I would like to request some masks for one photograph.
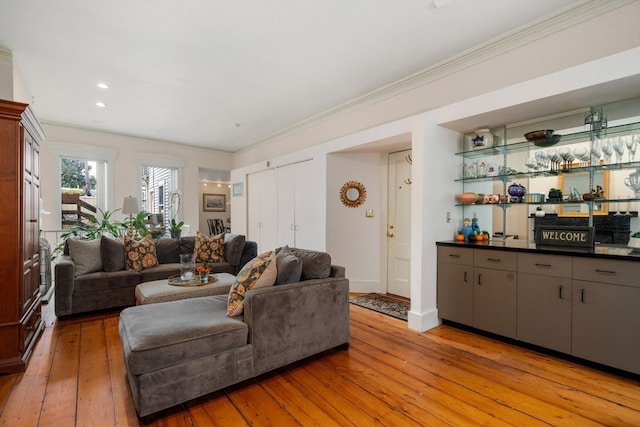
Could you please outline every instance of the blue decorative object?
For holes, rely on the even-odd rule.
[[[468,238],[472,231],[472,227],[470,224],[470,220],[467,218],[465,218],[463,222],[462,232],[465,241],[468,241]]]

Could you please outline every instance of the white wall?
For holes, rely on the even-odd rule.
[[[41,187],[43,202],[43,209],[53,214],[42,216],[42,226],[45,230],[59,228],[60,196],[59,151],[64,151],[71,155],[75,154],[110,161],[113,179],[108,184],[106,209],[111,210],[121,208],[123,197],[130,195],[139,195],[140,189],[141,165],[146,159],[153,159],[159,166],[180,167],[179,184],[182,193],[180,218],[191,226],[190,233],[194,234],[199,225],[199,214],[201,207],[201,196],[198,172],[200,168],[228,170],[232,164],[232,156],[226,153],[190,147],[186,150],[184,145],[148,139],[43,123],[47,138],[41,149],[41,176],[50,178],[42,180]],[[125,218],[119,214],[118,219]],[[206,227],[204,233],[209,234]]]
[[[436,241],[451,240],[461,220],[461,210],[455,208],[453,195],[459,193],[461,184],[454,181],[459,177],[460,168],[451,166],[457,164],[454,154],[462,148],[462,135],[432,124],[416,122],[412,135],[412,195],[411,226],[412,233],[411,250],[411,309],[408,314],[408,324],[411,329],[423,331],[438,325],[436,298],[437,264]]]
[[[226,219],[231,216],[230,201],[230,190],[229,185],[225,183],[205,182],[200,181],[199,186],[199,223],[197,228],[202,234],[209,235],[207,219],[222,219],[226,227],[230,226]],[[203,209],[203,194],[225,194],[227,204],[224,212],[205,212]],[[196,231],[191,231],[194,236]]]
[[[382,240],[385,235],[386,213],[386,194],[382,194],[381,188],[386,177],[383,173],[386,169],[386,157],[379,153],[338,153],[327,155],[327,198],[326,202],[327,222],[327,240],[326,251],[331,254],[333,263],[344,266],[350,281],[350,292],[384,292],[382,278],[386,276],[383,262],[378,262],[382,249]],[[366,199],[361,206],[354,208],[346,207],[339,199],[340,188],[348,181],[357,181],[364,185],[366,192]],[[364,216],[367,209],[373,209],[374,215],[371,219]]]

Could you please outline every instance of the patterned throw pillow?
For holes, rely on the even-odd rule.
[[[195,262],[204,262],[215,263],[224,261],[224,234],[220,234],[212,237],[207,236],[197,231],[197,234],[194,249]]]
[[[124,246],[126,266],[127,270],[134,270],[139,272],[145,269],[156,266],[158,264],[155,246],[151,235],[147,235],[146,237],[138,241],[127,236],[124,239]]]
[[[236,282],[231,287],[228,299],[228,316],[237,316],[242,314],[244,309],[244,296],[248,290],[256,288],[272,286],[275,282],[277,273],[276,268],[276,256],[274,251],[270,251],[259,255],[247,263],[238,273]]]

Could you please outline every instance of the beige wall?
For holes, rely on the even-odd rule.
[[[141,168],[143,162],[152,161],[160,166],[179,167],[179,186],[182,193],[180,219],[190,226],[190,233],[194,234],[200,226],[201,195],[198,171],[202,168],[228,170],[232,164],[231,154],[186,146],[179,144],[96,131],[43,123],[48,138],[41,150],[41,175],[49,178],[42,181],[43,209],[52,213],[59,212],[59,153],[63,151],[70,155],[75,155],[109,161],[112,169],[112,175],[107,190],[108,197],[106,208],[110,210],[121,208],[123,198],[128,195],[139,195]],[[59,217],[53,214],[42,217],[43,229],[59,229]],[[205,226],[204,233],[209,233]]]

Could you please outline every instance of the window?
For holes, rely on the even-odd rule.
[[[174,168],[159,167],[143,165],[142,184],[142,199],[141,208],[154,216],[159,226],[169,227],[169,221],[177,215],[179,207],[179,203],[174,195],[178,193],[178,185],[177,181],[178,169]]]
[[[62,228],[70,228],[76,226],[81,222],[87,222],[88,215],[96,215],[99,209],[104,210],[105,202],[104,187],[104,177],[106,172],[105,161],[66,157],[60,157],[61,185],[61,222]]]

